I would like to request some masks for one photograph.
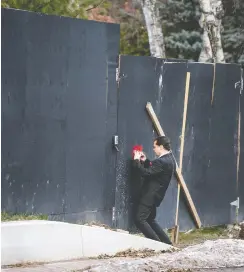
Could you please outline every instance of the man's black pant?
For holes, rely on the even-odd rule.
[[[163,230],[155,220],[156,216],[156,206],[148,206],[141,204],[139,204],[139,205],[136,212],[135,224],[138,229],[143,233],[146,238],[152,239],[158,241],[160,241],[164,243],[172,245],[172,244],[169,238]]]

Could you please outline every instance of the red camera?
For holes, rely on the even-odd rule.
[[[143,150],[143,146],[141,145],[135,145],[134,147],[133,145],[132,152],[132,157],[134,158],[135,151],[139,151],[142,152]]]

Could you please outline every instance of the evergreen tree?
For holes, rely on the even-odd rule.
[[[165,37],[166,54],[168,58],[182,58],[196,61],[198,59],[201,49],[201,34],[199,25],[198,21],[200,16],[199,8],[197,0],[170,0],[164,1],[161,5],[161,9],[162,22],[163,30]]]
[[[198,22],[200,15],[198,3],[198,0],[169,0],[157,2],[159,5],[163,31],[165,39],[166,54],[167,58],[183,58],[197,61],[201,50],[201,30]],[[138,13],[136,17],[126,16],[120,18],[121,28],[121,50],[122,54],[141,55],[150,55],[147,33],[141,10],[138,5],[134,7]]]
[[[224,30],[222,35],[225,53],[227,62],[232,62],[244,64],[244,0],[224,0],[223,2],[225,11],[225,15],[223,21],[223,26]]]

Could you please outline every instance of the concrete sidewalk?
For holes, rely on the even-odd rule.
[[[34,221],[21,221],[3,222],[1,225],[1,259],[2,265],[13,265],[25,263],[45,263],[95,257],[106,254],[111,255],[131,249],[138,250],[148,249],[156,251],[169,251],[174,248],[166,244],[148,239],[138,236],[111,230],[100,227],[71,224],[62,222],[46,221],[32,220]]]

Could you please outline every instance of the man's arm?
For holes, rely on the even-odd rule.
[[[152,166],[148,168],[146,168],[142,165],[141,165],[139,160],[134,160],[133,163],[134,161],[134,166],[138,168],[140,172],[141,175],[144,176],[151,176],[159,173],[163,171],[163,166],[160,160],[156,159],[158,160],[156,160],[152,162]]]
[[[148,159],[147,159],[143,162],[144,168],[149,168],[151,164],[151,161]]]

